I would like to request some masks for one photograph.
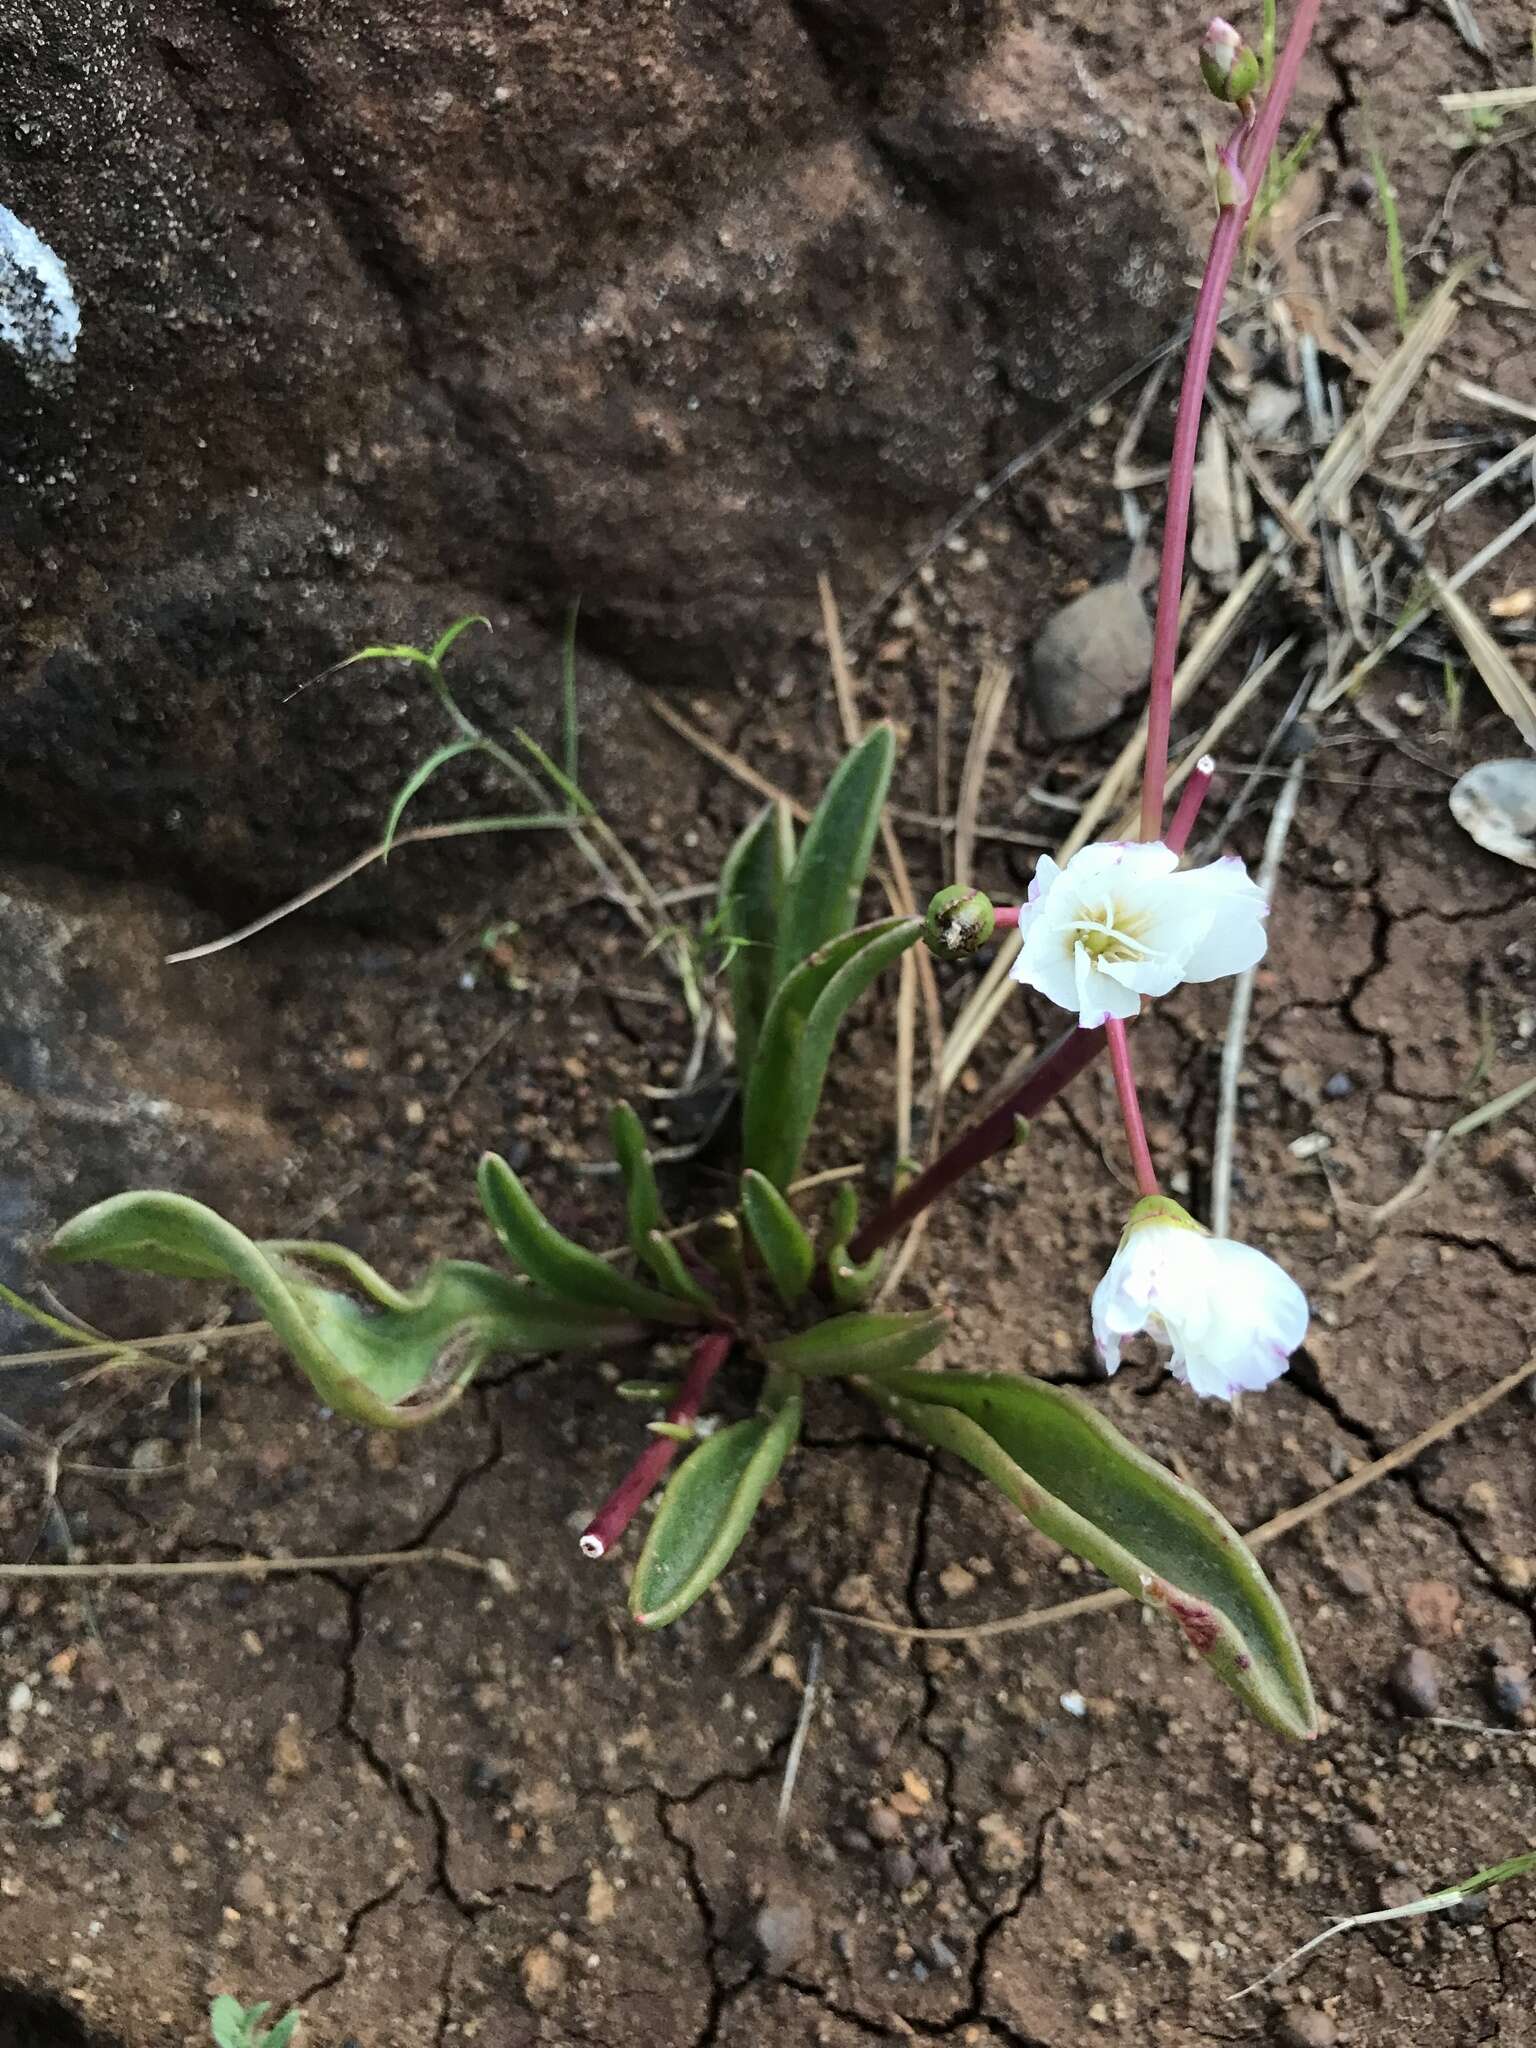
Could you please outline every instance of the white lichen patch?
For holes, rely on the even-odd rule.
[[[34,231],[6,208],[0,205],[0,344],[15,352],[29,368],[39,368],[68,363],[74,358],[80,325],[79,309],[67,272],[59,257]]]

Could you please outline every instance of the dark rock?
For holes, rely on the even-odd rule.
[[[1425,1718],[1437,1713],[1440,1703],[1441,1673],[1438,1660],[1426,1649],[1414,1648],[1404,1653],[1394,1667],[1389,1680],[1389,1689],[1396,1704],[1405,1715],[1414,1718]]]
[[[716,678],[807,628],[815,565],[835,560],[844,607],[856,608],[991,468],[1060,406],[1166,333],[1186,307],[1187,238],[1117,109],[1117,60],[1002,25],[991,1],[806,0],[682,9],[665,0],[595,0],[561,15],[514,0],[465,34],[462,11],[443,0],[289,0],[280,9],[147,11],[127,0],[61,0],[6,13],[0,44],[8,96],[0,168],[7,203],[60,253],[81,301],[82,333],[67,388],[30,386],[7,351],[0,363],[0,579],[13,629],[0,656],[0,741],[9,769],[4,834],[124,872],[182,877],[222,907],[263,903],[358,852],[438,720],[416,677],[371,667],[289,694],[367,638],[427,638],[465,610],[497,619],[497,652],[471,656],[513,707],[543,708],[565,605],[580,594],[587,645],[659,680]],[[619,673],[587,655],[593,728],[625,714]],[[455,763],[444,801],[473,802],[478,768]]]
[[[1532,1704],[1532,1687],[1529,1674],[1518,1667],[1506,1663],[1494,1667],[1489,1675],[1489,1693],[1495,1710],[1508,1721],[1519,1722]]]
[[[918,1866],[912,1854],[903,1848],[896,1847],[886,1850],[883,1860],[885,1876],[892,1889],[899,1892],[904,1891],[915,1882],[918,1874]]]

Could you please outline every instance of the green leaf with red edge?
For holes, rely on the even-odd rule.
[[[1213,1505],[1121,1435],[1097,1409],[1075,1392],[1020,1375],[904,1372],[867,1385],[868,1396],[929,1442],[962,1458],[984,1474],[1047,1535],[1093,1565],[1135,1598],[1166,1615],[1257,1718],[1286,1735],[1307,1739],[1317,1734],[1317,1711],[1303,1656],[1289,1618],[1251,1551]]]

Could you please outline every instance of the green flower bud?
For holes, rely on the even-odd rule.
[[[1211,93],[1225,104],[1239,105],[1251,98],[1262,82],[1262,67],[1258,56],[1231,24],[1218,17],[1212,20],[1200,48],[1199,59],[1202,76]]]
[[[931,900],[925,922],[924,939],[930,950],[941,959],[953,961],[968,957],[991,938],[995,927],[995,913],[991,901],[979,890],[960,884],[953,884],[939,891]]]

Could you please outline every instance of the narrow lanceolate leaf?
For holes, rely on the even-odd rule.
[[[830,942],[795,969],[773,997],[744,1095],[743,1128],[745,1163],[782,1190],[793,1179],[813,1123],[837,1031],[847,1011],[874,979],[919,940],[923,923],[917,918],[892,918],[859,928]]]
[[[356,1254],[334,1244],[279,1241],[256,1243],[202,1205],[178,1195],[149,1192],[118,1196],[84,1212],[62,1228],[50,1249],[52,1256],[74,1262],[96,1259],[126,1269],[232,1282],[248,1291],[325,1403],[340,1414],[375,1426],[401,1428],[428,1422],[456,1399],[485,1358],[498,1350],[531,1354],[620,1343],[638,1332],[638,1323],[605,1308],[578,1308],[478,1264],[450,1261],[434,1266],[414,1290],[397,1290]],[[322,1284],[309,1269],[327,1266],[344,1274],[353,1291]]]
[[[774,985],[779,985],[802,961],[853,925],[894,763],[894,735],[890,725],[880,724],[845,757],[829,783],[806,831],[784,891],[774,961]]]
[[[675,1299],[617,1270],[612,1264],[566,1238],[547,1221],[509,1165],[496,1154],[486,1154],[479,1163],[478,1186],[483,1206],[507,1254],[543,1291],[564,1301],[593,1306],[650,1321],[693,1322],[699,1318],[695,1305]]]
[[[895,1372],[905,1372],[941,1344],[949,1332],[949,1317],[943,1310],[911,1313],[852,1313],[827,1319],[807,1330],[762,1346],[760,1355],[772,1367],[806,1377],[853,1375],[878,1377]]]
[[[1300,1647],[1279,1599],[1243,1540],[1210,1503],[1129,1442],[1089,1403],[1074,1392],[1013,1374],[912,1374],[873,1384],[869,1394],[919,1435],[973,1464],[1051,1538],[1088,1561],[1134,1597],[1165,1613],[1257,1717],[1286,1735],[1309,1738],[1317,1733],[1316,1705]]]
[[[628,1235],[632,1248],[641,1256],[651,1232],[665,1230],[666,1224],[644,1130],[636,1113],[626,1101],[618,1101],[610,1112],[611,1139],[626,1191]]]
[[[808,1289],[814,1272],[815,1258],[813,1243],[778,1189],[754,1171],[748,1170],[742,1178],[742,1206],[748,1229],[779,1296],[786,1306],[793,1305]]]
[[[799,1395],[789,1395],[771,1418],[757,1417],[728,1426],[703,1441],[684,1461],[667,1487],[635,1571],[630,1594],[631,1612],[643,1626],[659,1628],[682,1615],[721,1574],[743,1539],[763,1495],[779,1471],[799,1433],[803,1404]]]
[[[388,858],[403,814],[407,806],[439,769],[465,753],[479,751],[483,744],[481,739],[466,737],[445,744],[421,762],[404,783],[391,808],[384,833],[384,859]]]
[[[794,824],[786,805],[775,801],[758,814],[729,852],[722,870],[718,907],[720,930],[729,948],[725,970],[736,1037],[736,1067],[742,1083],[750,1073],[763,1021],[774,991],[774,960],[781,903],[786,878],[794,859]]]

